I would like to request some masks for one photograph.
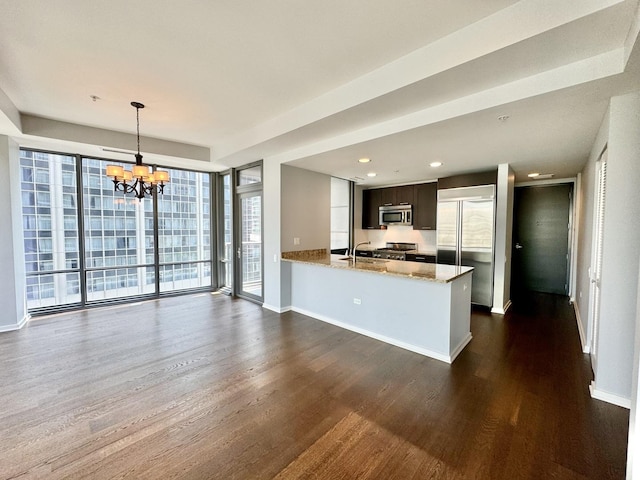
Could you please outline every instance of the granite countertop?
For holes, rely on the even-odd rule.
[[[448,283],[463,275],[472,271],[473,267],[458,266],[437,264],[363,258],[358,258],[355,264],[351,258],[346,259],[345,255],[332,255],[324,249],[312,250],[290,252],[281,252],[282,260],[287,261],[323,266],[333,268],[362,271],[440,283]]]
[[[406,252],[407,253],[415,254],[419,255],[436,256],[436,251],[432,251],[426,252],[428,251],[415,250],[411,250]],[[385,248],[383,247],[377,247],[368,245],[364,245],[357,248],[357,251],[375,251],[380,248]]]

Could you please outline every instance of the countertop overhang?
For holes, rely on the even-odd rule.
[[[284,261],[303,263],[341,269],[360,271],[440,283],[448,283],[463,275],[473,271],[473,267],[391,260],[373,259],[358,257],[355,262],[352,258],[348,258],[343,255],[330,254],[324,249],[312,250],[286,252],[282,252],[281,256]]]

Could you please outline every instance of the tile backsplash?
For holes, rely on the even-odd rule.
[[[426,231],[420,230],[415,230],[409,226],[390,226],[385,230],[358,230],[357,241],[370,241],[372,247],[384,247],[387,242],[409,242],[418,244],[418,250],[426,253],[435,252],[437,247],[437,238],[435,230]]]

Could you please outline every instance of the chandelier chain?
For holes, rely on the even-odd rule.
[[[140,143],[139,124],[139,108],[141,107],[136,106],[136,110],[137,126],[137,151],[139,155],[140,153]]]

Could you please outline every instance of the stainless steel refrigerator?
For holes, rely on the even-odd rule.
[[[438,191],[437,226],[437,263],[467,266],[473,267],[471,303],[491,307],[493,302],[494,250],[495,186],[487,185],[475,187],[452,188]]]

